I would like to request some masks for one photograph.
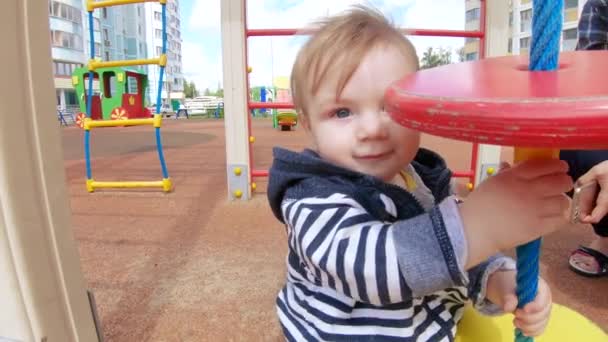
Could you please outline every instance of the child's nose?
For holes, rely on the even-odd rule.
[[[362,115],[361,118],[358,133],[358,137],[360,140],[373,139],[385,139],[388,135],[388,125],[390,118],[387,118],[387,114],[383,112],[379,111],[380,112],[373,112]]]

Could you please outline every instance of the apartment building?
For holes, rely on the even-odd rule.
[[[508,54],[528,54],[531,40],[532,16],[532,0],[510,0],[510,10],[508,14],[510,29],[509,35],[504,37],[508,42]],[[577,28],[579,17],[586,0],[564,0],[564,20],[562,28],[561,49],[564,51],[570,51],[575,49],[578,35]],[[480,21],[480,0],[465,0],[465,30],[478,30]],[[465,41],[464,52],[465,60],[474,60],[479,58],[479,43],[477,38],[467,38]]]
[[[166,5],[167,35],[167,63],[163,83],[163,89],[161,95],[163,103],[170,103],[170,99],[184,99],[183,89],[182,58],[182,48],[181,21],[179,0],[168,0]],[[157,3],[145,3],[146,33],[148,56],[152,58],[160,55],[162,51],[162,18],[161,5]],[[158,66],[148,66],[148,73],[151,97],[151,103],[155,103],[158,89],[159,70]]]
[[[159,55],[162,48],[162,27],[161,6],[158,2],[108,7],[97,9],[93,12],[95,58],[107,61],[151,58]],[[90,45],[88,15],[86,8],[86,0],[49,0],[49,11],[54,78],[58,107],[72,109],[77,107],[78,101],[71,82],[71,76],[74,69],[87,64],[90,57]],[[183,99],[182,52],[181,24],[179,0],[167,0],[167,52],[168,62],[165,72],[162,98],[168,103],[168,98]],[[155,103],[156,99],[159,67],[155,65],[134,67],[148,71],[149,85],[146,96],[149,103]]]
[[[143,4],[130,4],[130,5],[106,7],[96,10],[100,12],[101,26],[101,32],[104,49],[102,58],[104,61],[113,60],[143,59],[147,58],[146,29],[146,23]]]
[[[58,106],[62,108],[73,108],[77,106],[78,100],[71,82],[71,75],[75,68],[83,66],[89,58],[90,49],[89,45],[88,20],[83,0],[50,0],[49,5],[49,22],[50,26],[54,81]],[[94,18],[94,43],[97,57],[101,57],[103,52],[100,36],[100,22],[98,13]]]

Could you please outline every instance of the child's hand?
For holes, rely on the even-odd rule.
[[[513,313],[515,316],[514,321],[514,326],[521,330],[524,335],[531,337],[538,336],[544,332],[549,321],[552,304],[552,297],[550,288],[542,278],[539,279],[538,290],[536,298],[521,309],[517,309],[518,301],[515,291],[516,285],[516,277],[514,271],[499,272],[492,273],[488,280],[487,298],[502,308],[504,312]]]
[[[536,160],[524,162],[506,169],[482,183],[466,199],[459,207],[469,248],[466,264],[467,269],[475,265],[501,250],[509,249],[549,233],[568,224],[569,198],[563,194],[572,189],[572,180],[567,174],[568,164],[558,160]]]

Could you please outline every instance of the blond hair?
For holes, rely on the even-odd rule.
[[[296,111],[307,119],[306,104],[308,97],[316,95],[323,81],[331,74],[338,74],[338,82],[336,95],[337,99],[367,53],[373,48],[380,44],[397,47],[404,55],[408,63],[415,63],[415,68],[418,69],[418,58],[411,42],[381,13],[377,10],[366,6],[358,5],[341,14],[323,19],[316,23],[320,27],[305,44],[299,52],[293,65],[291,77],[291,92]]]

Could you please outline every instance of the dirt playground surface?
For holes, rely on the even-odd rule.
[[[64,157],[72,212],[72,227],[79,249],[82,267],[88,286],[95,294],[105,341],[282,341],[275,313],[275,297],[284,280],[286,247],[284,229],[272,215],[266,200],[266,180],[258,180],[256,194],[250,202],[227,202],[224,128],[221,120],[164,120],[163,140],[169,173],[175,185],[174,192],[167,194],[154,190],[121,191],[109,190],[87,193],[84,185],[85,173],[82,144],[82,131],[75,127],[63,128]],[[608,331],[608,278],[588,279],[576,275],[567,269],[568,254],[580,244],[587,243],[592,237],[592,231],[584,227],[572,227],[544,238],[541,271],[552,287],[555,301],[578,311]],[[152,129],[148,127],[97,129],[92,134],[93,179],[98,180],[161,180],[161,175]],[[278,145],[296,150],[305,147],[307,139],[302,129],[286,133],[272,129],[270,119],[253,121],[255,169],[265,169],[271,164],[271,147]],[[470,157],[470,144],[425,137],[424,145],[442,152],[453,170],[466,170]],[[512,152],[505,148],[503,158],[509,161]]]

